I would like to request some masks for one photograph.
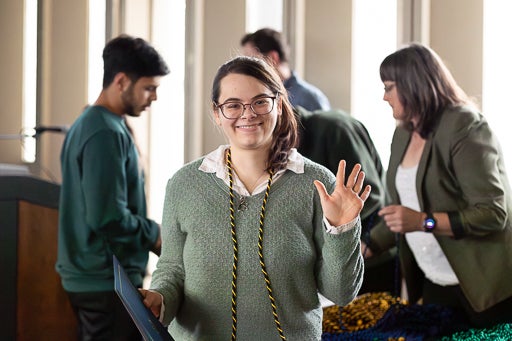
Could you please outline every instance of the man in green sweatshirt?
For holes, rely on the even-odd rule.
[[[142,39],[123,35],[108,42],[103,51],[104,69],[103,88],[96,102],[85,109],[68,132],[61,153],[62,181],[59,212],[59,226],[58,257],[56,267],[77,317],[79,328],[79,340],[141,340],[141,336],[114,291],[112,256],[117,256],[135,286],[141,287],[150,251],[159,254],[161,242],[159,225],[146,217],[146,200],[144,186],[144,177],[136,146],[126,123],[125,116],[139,117],[157,98],[156,93],[161,77],[169,73],[166,63],[154,48]]]

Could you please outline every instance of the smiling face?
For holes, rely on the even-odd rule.
[[[256,115],[251,109],[249,105],[246,105],[243,115],[236,119],[228,119],[224,117],[219,108],[214,108],[214,114],[215,122],[220,126],[228,140],[232,148],[247,149],[269,149],[272,142],[272,135],[277,123],[278,117],[281,113],[281,106],[279,97],[276,98],[272,112],[265,115]],[[220,94],[218,100],[218,104],[234,101],[248,104],[262,96],[276,96],[261,82],[253,77],[241,74],[234,73],[230,73],[223,78],[220,82]]]

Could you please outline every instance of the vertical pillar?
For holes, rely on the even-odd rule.
[[[318,0],[314,1],[306,1],[305,18],[305,59],[304,78],[324,91],[331,103],[332,107],[350,111],[351,91],[352,35],[352,0],[333,1],[329,0]]]
[[[4,86],[0,92],[0,103],[2,103],[0,110],[0,117],[1,123],[0,130],[0,134],[6,137],[0,139],[0,153],[1,157],[0,162],[4,163],[21,164],[21,141],[10,135],[15,135],[19,134],[22,127],[22,101],[23,43],[23,18],[24,14],[23,1],[15,0],[2,0],[0,3],[0,40],[3,46],[0,58],[0,73],[2,76]]]
[[[398,10],[397,21],[397,40],[398,46],[412,42],[418,42],[429,45],[430,40],[430,12],[431,0],[398,0],[397,3]]]
[[[222,133],[213,127],[211,102],[210,97],[212,82],[218,67],[227,60],[239,54],[240,50],[239,42],[245,31],[245,1],[233,0],[201,1],[187,0],[187,17],[189,21],[186,42],[188,53],[186,57],[186,91],[185,108],[186,112],[185,123],[187,131],[186,141],[189,141],[202,138],[201,145],[194,143],[192,148],[186,149],[185,161],[193,159],[199,156],[197,153],[203,154],[214,149],[220,144],[226,143]],[[196,128],[195,126],[198,121],[202,122]]]
[[[87,84],[88,28],[88,1],[84,0],[71,1],[63,0],[43,1],[42,11],[41,36],[41,52],[39,89],[41,98],[38,125],[67,125],[73,122],[87,104]],[[60,152],[64,138],[64,134],[55,134],[47,133],[40,136],[38,142],[38,156],[36,160],[40,167],[37,167],[41,176],[57,182],[61,180],[60,167]]]
[[[432,1],[430,11],[430,45],[440,56],[444,60],[454,77],[461,87],[465,90],[467,94],[481,101],[483,74],[483,0],[450,0],[448,1]]]

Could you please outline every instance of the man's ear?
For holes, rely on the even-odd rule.
[[[271,61],[275,67],[276,66],[279,65],[281,62],[278,51],[272,50],[266,54],[267,59]]]
[[[130,78],[123,72],[120,72],[116,74],[112,83],[116,89],[117,88],[121,92],[127,89],[131,82]]]

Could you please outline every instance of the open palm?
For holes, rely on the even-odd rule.
[[[334,190],[330,195],[327,191],[324,184],[316,179],[314,183],[319,194],[323,211],[325,216],[331,225],[338,226],[348,223],[357,217],[360,213],[366,200],[369,196],[371,190],[371,186],[367,185],[362,192],[365,175],[361,168],[361,164],[356,164],[353,168],[346,182],[344,184],[346,163],[345,160],[341,160],[339,164],[338,171],[336,175],[336,185]]]

